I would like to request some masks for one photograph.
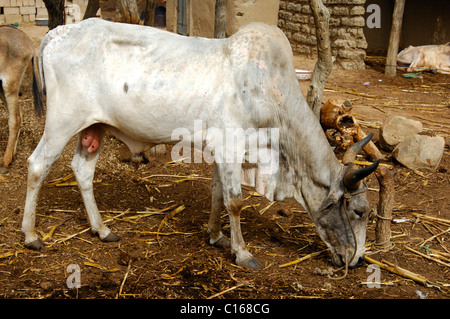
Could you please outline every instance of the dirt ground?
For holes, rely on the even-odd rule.
[[[36,252],[23,247],[24,235],[20,232],[26,193],[27,159],[37,145],[43,131],[44,119],[34,115],[28,79],[25,83],[20,101],[24,116],[16,157],[8,174],[0,175],[0,298],[192,298],[287,299],[308,298],[417,299],[421,297],[445,299],[450,296],[450,263],[448,259],[441,264],[418,255],[405,248],[409,247],[426,255],[437,251],[448,257],[450,246],[450,216],[449,198],[450,184],[450,155],[448,144],[450,133],[449,93],[450,79],[448,75],[423,73],[423,79],[404,79],[400,70],[395,78],[384,77],[382,59],[368,59],[366,70],[359,71],[334,70],[329,78],[323,100],[333,97],[348,99],[353,105],[353,113],[362,124],[366,133],[375,132],[374,140],[378,141],[378,127],[388,116],[396,114],[422,121],[426,133],[444,136],[447,148],[436,172],[413,171],[392,160],[386,161],[396,169],[394,219],[404,222],[391,224],[393,249],[380,252],[374,244],[376,220],[369,221],[367,235],[367,256],[380,261],[386,261],[424,277],[436,286],[427,286],[385,270],[380,271],[381,284],[379,288],[369,288],[370,274],[366,265],[349,271],[343,280],[335,280],[319,273],[333,266],[328,251],[291,266],[279,267],[303,256],[326,249],[305,211],[293,200],[271,203],[248,189],[243,189],[246,207],[242,213],[242,231],[249,249],[265,266],[261,271],[249,271],[235,265],[229,250],[220,250],[209,245],[206,227],[211,198],[210,189],[211,165],[170,163],[170,152],[158,157],[147,164],[135,165],[129,161],[129,153],[120,141],[108,135],[96,170],[95,187],[96,200],[104,220],[122,239],[117,243],[103,243],[88,231],[89,225],[80,194],[72,178],[62,181],[71,174],[70,164],[76,141],[71,140],[60,158],[51,170],[40,194],[38,205],[37,228],[42,237],[52,234],[46,241],[47,250]],[[3,107],[0,116],[0,155],[5,150],[7,137],[7,113]],[[377,206],[379,185],[375,177],[371,175],[367,180],[369,187],[368,196],[373,208]],[[47,27],[22,26],[38,47]],[[80,288],[69,288],[66,281],[72,274],[68,265],[77,265],[80,270]],[[296,57],[296,68],[310,68],[315,63]],[[442,219],[428,221],[413,214],[422,214]],[[224,215],[223,222],[224,232],[229,233],[228,218]],[[299,81],[302,90],[305,94],[309,81]],[[361,93],[367,96],[348,93]]]

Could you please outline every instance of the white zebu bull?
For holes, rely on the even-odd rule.
[[[177,143],[170,138],[174,130],[183,126],[193,132],[194,121],[201,120],[207,128],[279,128],[279,168],[275,174],[261,179],[254,167],[245,177],[257,178],[258,190],[272,200],[293,197],[307,209],[321,236],[331,250],[334,264],[356,266],[363,259],[367,217],[369,208],[362,179],[375,170],[377,165],[359,170],[353,163],[356,153],[368,140],[355,145],[344,157],[344,165],[339,163],[332,151],[317,119],[308,106],[300,90],[294,69],[291,47],[283,33],[277,28],[258,23],[249,24],[227,39],[223,40],[186,37],[148,27],[107,22],[96,19],[89,19],[76,25],[62,26],[48,33],[41,44],[40,63],[47,94],[47,108],[45,129],[42,138],[29,160],[28,188],[22,229],[25,235],[25,245],[36,250],[44,247],[35,231],[35,215],[38,192],[50,168],[72,136],[78,133],[79,138],[72,164],[93,231],[104,241],[115,241],[120,238],[103,224],[94,199],[92,182],[96,163],[102,145],[101,138],[107,130],[123,141],[135,156],[151,145],[162,143]],[[222,201],[230,217],[231,248],[238,265],[256,269],[263,265],[247,251],[240,229],[241,193],[241,163],[215,163],[213,169],[211,214],[208,226],[211,244],[225,246],[230,244],[220,229],[220,212]],[[85,143],[84,132],[90,138],[98,141],[99,146],[88,150],[90,143]]]

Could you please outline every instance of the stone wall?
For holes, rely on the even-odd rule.
[[[336,59],[335,66],[345,69],[364,69],[365,50],[367,45],[363,30],[365,23],[364,15],[365,11],[364,4],[366,0],[323,0],[324,4],[330,12],[330,33],[332,50],[332,54]],[[316,33],[314,19],[312,15],[308,0],[281,0],[280,5],[278,26],[283,30],[291,43],[292,48],[295,53],[309,57],[316,57],[317,53]]]

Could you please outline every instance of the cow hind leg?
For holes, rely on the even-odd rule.
[[[22,224],[22,231],[25,236],[25,246],[32,249],[39,250],[44,248],[44,244],[39,238],[35,230],[36,209],[38,194],[43,182],[45,179],[52,165],[59,157],[64,147],[70,138],[70,135],[65,138],[61,135],[54,135],[55,138],[50,138],[44,131],[44,133],[38,145],[28,159],[28,169],[27,190],[24,214]]]
[[[10,92],[7,88],[3,92],[2,98],[7,106],[8,112],[8,119],[9,135],[7,144],[6,149],[2,161],[0,165],[0,174],[6,174],[9,170],[9,166],[15,154],[19,135],[20,131],[21,121],[22,120],[20,107],[18,101],[18,92],[16,91]]]
[[[210,237],[209,243],[217,247],[227,248],[231,246],[230,240],[221,232],[221,221],[220,214],[222,210],[223,198],[222,185],[219,178],[217,166],[214,164],[213,170],[211,186],[212,199],[210,216],[208,224],[208,230]]]
[[[91,144],[86,147],[85,139],[86,135],[84,131],[79,134],[76,150],[71,165],[86,208],[91,226],[91,231],[99,236],[102,241],[108,242],[112,242],[120,240],[120,237],[114,233],[107,227],[104,224],[95,201],[93,189],[93,180],[95,171],[95,167],[103,144],[102,138],[106,132],[99,126],[95,126],[93,134],[94,135],[93,140],[96,143],[94,152]]]

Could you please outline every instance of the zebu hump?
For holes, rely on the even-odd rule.
[[[278,71],[287,67],[293,68],[293,61],[292,50],[289,41],[281,30],[277,27],[257,22],[247,24],[240,28],[238,32],[230,38],[232,48],[234,52],[233,59],[236,63],[240,61],[243,62],[253,62],[260,68],[264,68],[270,71]]]

